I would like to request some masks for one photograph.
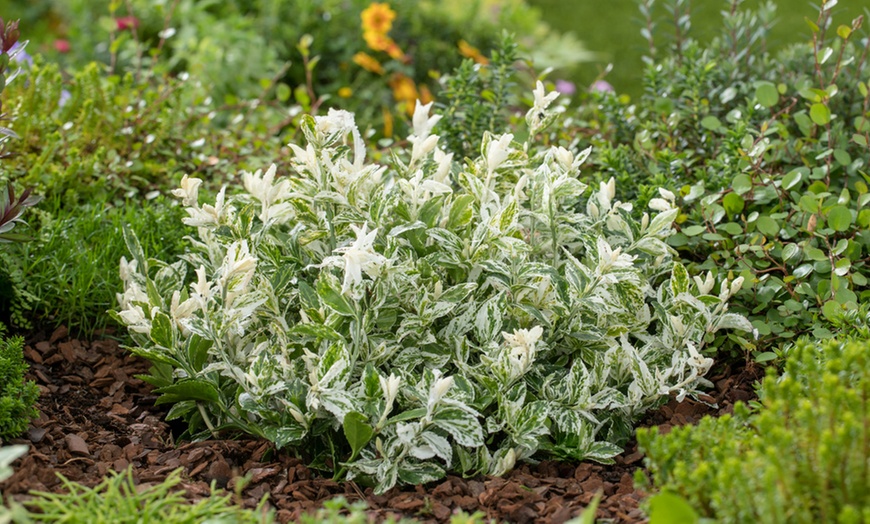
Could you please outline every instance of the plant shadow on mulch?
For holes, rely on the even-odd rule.
[[[108,472],[132,468],[134,478],[141,486],[161,482],[173,469],[184,468],[182,485],[191,501],[209,496],[212,480],[219,487],[233,489],[237,480],[249,474],[251,480],[242,491],[242,503],[253,508],[265,493],[280,522],[292,521],[320,507],[323,501],[342,494],[347,500],[366,500],[369,515],[379,521],[390,515],[413,517],[430,522],[446,522],[459,509],[472,513],[480,510],[489,519],[522,523],[561,523],[578,515],[599,491],[604,494],[596,516],[604,522],[636,523],[646,521],[638,506],[644,494],[634,488],[633,473],[642,466],[642,457],[633,443],[610,467],[586,462],[578,464],[545,461],[535,465],[522,465],[503,478],[490,477],[469,479],[452,476],[426,486],[395,488],[380,497],[353,482],[336,482],[318,475],[286,452],[275,453],[272,444],[261,440],[228,440],[174,443],[170,426],[163,420],[167,406],[155,406],[151,386],[134,377],[147,371],[149,363],[124,352],[113,339],[89,341],[70,339],[63,326],[49,336],[41,334],[26,342],[25,356],[31,366],[30,376],[41,387],[40,414],[23,438],[12,442],[31,444],[29,453],[15,463],[15,475],[0,485],[3,494],[24,501],[29,490],[62,491],[56,472],[88,486],[97,485]],[[689,399],[680,404],[673,400],[645,418],[643,426],[659,425],[664,431],[675,425],[694,423],[706,414],[718,415],[732,411],[733,402],[755,398],[753,385],[763,374],[758,366],[739,369],[725,367],[711,377],[716,387],[708,400],[718,408]]]

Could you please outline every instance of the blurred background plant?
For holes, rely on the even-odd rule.
[[[574,36],[551,32],[538,11],[529,7],[524,0],[433,1],[401,0],[374,3],[367,0],[309,0],[294,2],[267,0],[196,1],[192,0],[113,0],[108,3],[85,0],[38,0],[23,6],[3,0],[0,7],[20,18],[29,27],[37,23],[43,31],[33,37],[38,47],[66,66],[80,67],[95,59],[111,65],[112,72],[134,71],[138,73],[149,67],[176,75],[183,72],[209,86],[211,96],[220,105],[258,97],[263,88],[273,88],[270,96],[309,113],[324,103],[356,112],[358,121],[370,123],[384,136],[393,135],[395,120],[411,114],[415,98],[430,99],[440,76],[456,67],[465,55],[479,61],[498,44],[502,30],[521,35],[520,44],[539,68],[556,67],[568,69],[595,57]]]

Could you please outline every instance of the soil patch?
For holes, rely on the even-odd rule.
[[[39,415],[23,438],[13,442],[31,444],[30,452],[15,464],[15,475],[0,485],[3,494],[24,501],[29,491],[63,491],[56,473],[89,486],[97,485],[108,472],[132,468],[133,477],[141,486],[159,482],[178,467],[184,470],[182,487],[191,500],[209,496],[212,481],[219,487],[233,489],[237,480],[249,474],[252,480],[242,491],[241,503],[253,508],[265,493],[280,522],[296,520],[300,514],[318,509],[325,500],[341,495],[351,501],[366,500],[370,515],[380,521],[390,515],[415,517],[430,522],[447,522],[456,511],[481,512],[489,519],[522,523],[561,523],[578,515],[599,491],[604,495],[596,516],[606,522],[634,523],[646,520],[638,507],[643,494],[634,487],[633,474],[642,464],[642,456],[633,444],[610,466],[545,461],[536,465],[522,465],[503,478],[487,477],[468,479],[453,476],[426,486],[395,488],[380,497],[353,482],[336,482],[318,475],[286,452],[276,452],[270,443],[260,440],[228,440],[174,443],[170,426],[164,421],[165,406],[155,407],[151,386],[134,377],[147,371],[150,364],[123,351],[113,339],[86,341],[68,338],[67,330],[61,327],[49,336],[44,334],[27,341],[24,353],[31,366],[30,377],[40,385]],[[682,403],[671,402],[646,417],[643,426],[658,425],[665,431],[676,425],[694,423],[707,414],[731,413],[734,401],[754,399],[753,384],[763,375],[760,369],[752,366],[738,369],[726,366],[710,377],[716,386],[704,403],[688,399]]]

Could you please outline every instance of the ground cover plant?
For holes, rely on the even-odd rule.
[[[723,328],[752,329],[744,318],[727,312],[727,300],[743,281],[694,284],[681,264],[671,262],[664,241],[678,212],[667,190],[653,204],[663,211],[635,222],[610,181],[586,198],[578,170],[588,154],[515,143],[511,134],[483,136],[480,156],[454,168],[451,154],[439,149],[429,105],[417,104],[410,150],[392,149],[392,166],[365,164],[366,149],[351,114],[338,111],[305,120],[306,148],[293,145],[295,170],[279,179],[275,168],[242,175],[247,193],[228,198],[223,189],[212,204],[199,204],[199,179],[186,177],[175,193],[187,208],[186,224],[198,228],[192,251],[177,261],[148,260],[131,233],[129,239],[132,260],[121,259],[121,275],[126,285],[117,315],[135,338],[134,352],[156,362],[152,378],[163,403],[175,404],[168,417],[186,419],[192,437],[212,435],[223,429],[242,430],[305,453],[312,463],[376,484],[380,493],[399,482],[419,484],[443,477],[446,471],[501,474],[540,450],[557,457],[608,461],[629,437],[636,417],[673,392],[681,398],[696,391],[713,362],[699,354],[707,336]],[[539,82],[527,120],[532,137],[554,119],[546,109],[555,97]]]
[[[865,339],[856,341],[799,342],[787,355],[781,377],[771,369],[759,392],[760,402],[752,408],[738,404],[733,415],[716,419],[706,418],[698,425],[676,428],[665,436],[654,430],[638,430],[638,439],[656,486],[685,498],[699,517],[713,518],[717,522],[865,522],[870,516],[867,479],[868,401],[870,347]]]

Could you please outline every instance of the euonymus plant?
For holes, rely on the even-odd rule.
[[[408,149],[393,148],[390,166],[366,162],[366,147],[350,113],[338,111],[304,120],[307,147],[292,145],[294,170],[277,179],[276,168],[243,174],[245,192],[229,197],[224,187],[212,204],[199,204],[199,179],[185,177],[176,191],[189,216],[183,221],[196,229],[191,251],[173,263],[147,259],[132,233],[127,235],[132,261],[120,261],[125,288],[116,317],[128,327],[136,344],[132,350],[156,363],[150,380],[159,387],[160,403],[173,403],[169,417],[186,419],[191,436],[204,437],[222,430],[241,430],[298,450],[316,464],[376,484],[380,493],[399,482],[419,484],[441,478],[446,472],[502,474],[534,454],[605,462],[619,452],[635,418],[673,392],[680,398],[696,391],[713,362],[700,352],[719,328],[753,329],[743,317],[727,312],[727,299],[741,286],[741,279],[716,286],[712,276],[692,280],[663,243],[678,212],[666,190],[649,205],[659,213],[632,219],[631,204],[616,200],[613,181],[590,192],[577,176],[587,154],[515,142],[511,134],[483,136],[478,157],[461,163],[439,148],[429,105],[417,105]],[[547,107],[555,96],[539,84],[527,120],[532,138],[554,119]]]

